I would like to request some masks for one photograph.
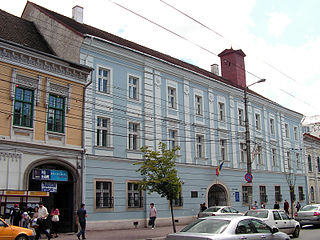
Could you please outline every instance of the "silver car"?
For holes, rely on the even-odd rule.
[[[275,227],[271,228],[265,223],[259,219],[251,217],[243,216],[230,216],[216,216],[212,217],[200,218],[195,221],[184,228],[181,232],[167,235],[166,239],[171,240],[193,240],[197,239],[216,240],[235,240],[244,239],[251,240],[255,239],[274,240],[290,240],[290,237],[286,233],[281,232]]]
[[[212,216],[229,215],[244,215],[237,210],[230,206],[212,206],[202,212],[200,212],[198,216],[199,218],[202,217]]]
[[[306,225],[312,224],[313,225],[320,226],[320,204],[316,204],[312,205],[307,205],[303,207],[296,213],[295,218],[300,224],[301,226]]]

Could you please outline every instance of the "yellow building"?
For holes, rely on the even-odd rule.
[[[0,10],[0,42],[0,189],[13,190],[45,191],[50,192],[49,196],[43,199],[46,206],[49,210],[53,205],[57,206],[64,215],[61,224],[66,226],[65,231],[71,231],[75,208],[82,202],[82,186],[84,163],[83,131],[84,97],[86,87],[90,84],[90,78],[91,68],[63,60],[55,56],[53,52],[43,38],[37,31],[33,23],[14,16]],[[15,203],[19,203],[21,207],[33,207],[41,198],[28,198],[19,195],[8,199],[0,195],[1,209],[0,215],[8,213],[6,209]]]

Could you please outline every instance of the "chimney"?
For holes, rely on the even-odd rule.
[[[83,7],[76,5],[76,6],[72,8],[72,19],[73,19],[78,22],[81,23],[83,23]]]
[[[235,84],[244,87],[246,87],[246,81],[245,68],[244,57],[246,56],[242,50],[241,49],[237,50],[233,50],[232,48],[230,49],[226,49],[218,55],[220,57],[221,63],[221,69],[222,77],[225,78]]]
[[[219,65],[217,64],[212,64],[211,67],[211,72],[214,73],[214,74],[219,76]]]

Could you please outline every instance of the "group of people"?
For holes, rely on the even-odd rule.
[[[289,214],[289,203],[286,199],[284,202],[283,208],[286,213]],[[301,205],[299,201],[298,201],[295,207],[297,211],[297,212],[301,209]],[[276,200],[273,208],[276,209],[280,209],[280,206],[278,202]]]
[[[59,217],[60,213],[58,208],[52,206],[50,216],[47,209],[40,201],[39,206],[35,206],[34,211],[32,214],[28,213],[26,209],[20,210],[19,205],[15,203],[10,212],[10,222],[12,225],[19,226],[27,228],[34,228],[36,233],[35,240],[39,239],[43,232],[47,237],[49,239],[53,238],[53,236],[58,237],[58,233]]]

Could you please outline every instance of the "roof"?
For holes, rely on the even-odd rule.
[[[17,43],[23,46],[27,47],[46,53],[50,54],[54,54],[48,44],[42,36],[37,30],[34,24],[31,22],[15,16],[4,11],[0,9],[0,38],[9,41]]]
[[[312,139],[320,142],[320,138],[317,137],[313,135],[308,133],[304,133],[303,136],[303,137],[308,138],[312,138]]]
[[[233,50],[232,48],[230,49],[226,49],[217,56],[221,57],[225,55],[231,54],[232,53],[236,53],[243,57],[244,57],[246,56],[244,52],[240,49],[238,50]]]

